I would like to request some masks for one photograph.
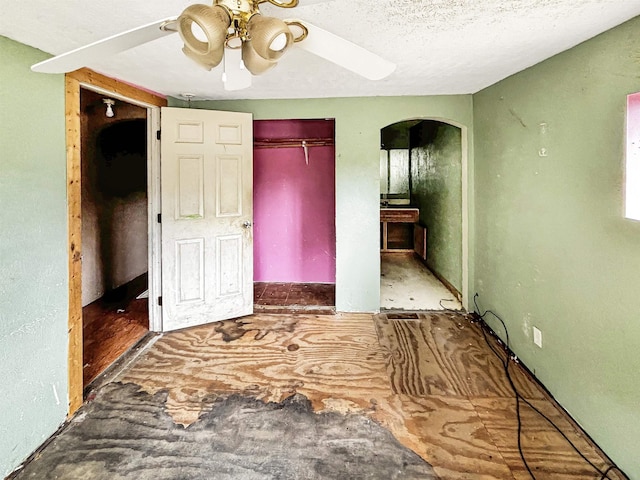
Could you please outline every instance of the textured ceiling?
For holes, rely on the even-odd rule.
[[[335,0],[304,6],[304,0],[300,0],[302,5],[294,9],[281,9],[267,4],[261,8],[264,14],[305,20],[350,40],[397,64],[397,71],[382,81],[370,81],[301,50],[294,49],[286,54],[274,70],[253,79],[253,86],[246,90],[227,92],[222,87],[220,66],[210,72],[202,70],[181,53],[181,41],[178,35],[172,35],[109,58],[98,58],[88,66],[95,70],[163,94],[177,96],[187,91],[200,98],[217,99],[228,98],[297,98],[450,94],[473,93],[523,69],[579,43],[640,14],[640,0]],[[166,17],[176,16],[193,1],[185,0],[159,0],[151,2],[133,2],[129,0],[0,0],[0,34],[50,53],[58,54],[119,32]]]

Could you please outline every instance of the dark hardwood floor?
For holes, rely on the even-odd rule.
[[[136,299],[136,295],[140,292],[140,288],[126,288],[99,299],[83,308],[83,381],[85,388],[90,383],[124,353],[141,339],[149,330],[148,299]]]
[[[254,287],[254,312],[259,313],[271,313],[275,314],[296,313],[319,314],[335,314],[335,284],[303,283],[277,283],[255,282]]]

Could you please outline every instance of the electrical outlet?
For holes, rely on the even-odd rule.
[[[542,334],[541,330],[534,326],[533,329],[533,340],[534,344],[538,346],[540,348],[542,348]]]

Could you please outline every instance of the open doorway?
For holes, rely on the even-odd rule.
[[[310,119],[306,120],[254,120],[254,311],[272,313],[304,313],[327,314],[335,313],[336,248],[335,210],[335,121],[331,119]]]
[[[82,303],[83,387],[87,386],[119,357],[149,332],[148,283],[148,256],[147,109],[83,88],[80,92],[81,132]]]
[[[440,121],[416,119],[396,123],[381,129],[380,164],[380,183],[381,310],[426,310],[461,309],[463,282],[463,204],[462,177],[463,149],[461,128]]]
[[[149,253],[149,282],[150,298],[155,299],[160,295],[160,266],[159,262],[160,242],[159,225],[153,221],[159,213],[159,149],[160,143],[155,133],[160,129],[160,107],[166,106],[167,102],[164,98],[84,68],[65,75],[65,109],[67,164],[68,267],[69,271],[68,371],[69,415],[75,413],[82,404],[84,399],[83,363],[82,264],[82,145],[83,117],[80,98],[82,92],[90,91],[102,94],[104,98],[109,98],[140,106],[147,110],[147,148],[149,155],[148,164],[149,174],[148,179],[151,195],[149,206],[148,234],[151,246]],[[151,302],[149,306],[150,324],[154,331],[162,330],[161,308],[158,302]],[[106,103],[101,111],[106,115]]]

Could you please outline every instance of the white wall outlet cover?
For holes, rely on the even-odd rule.
[[[534,344],[541,348],[542,348],[542,331],[535,327],[533,327],[533,340]]]

